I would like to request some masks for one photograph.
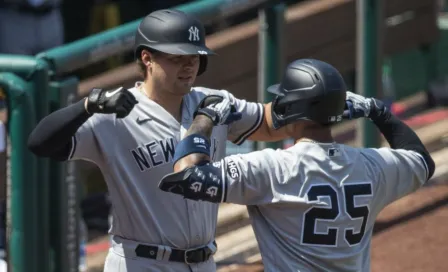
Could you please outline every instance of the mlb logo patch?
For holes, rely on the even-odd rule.
[[[331,158],[332,157],[340,156],[341,154],[339,149],[335,148],[331,148],[328,150],[328,154]]]

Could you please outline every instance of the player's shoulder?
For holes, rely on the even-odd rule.
[[[135,82],[133,87],[127,89],[136,99],[139,103],[135,105],[133,111],[132,110],[130,114],[131,114],[135,113],[135,109],[144,108],[148,109],[149,108],[156,107],[156,105],[160,105],[159,103],[153,100],[148,98],[140,86],[144,83],[140,81],[136,81],[138,82]]]
[[[385,147],[381,147],[379,148],[358,148],[358,149],[363,157],[373,160],[382,160],[387,159],[391,157],[393,157],[394,153],[396,153],[393,149]]]
[[[217,95],[228,93],[228,91],[221,89],[217,89],[200,86],[194,86],[196,87],[192,87],[191,90],[190,94],[198,96]]]
[[[382,148],[375,148],[355,147],[348,147],[355,151],[360,155],[360,159],[364,159],[367,163],[371,163],[378,164],[376,163],[384,164],[384,158],[388,152],[386,148],[380,147]]]
[[[191,91],[183,98],[187,101],[188,104],[197,105],[204,98],[209,95],[217,95],[222,96],[228,99],[233,99],[232,97],[227,91],[223,90],[215,89],[199,86],[191,87]]]
[[[269,164],[282,161],[286,158],[291,158],[291,153],[286,150],[280,149],[264,148],[266,149],[258,150],[246,153],[239,153],[230,155],[226,157],[226,161],[240,161],[243,163],[255,165],[256,164]]]
[[[126,89],[134,95],[134,96],[138,96],[142,95],[141,90],[140,92],[139,88],[143,82],[138,81],[136,82],[135,82],[134,86],[130,88],[128,88]]]
[[[369,162],[377,165],[381,167],[394,166],[401,164],[405,164],[419,162],[421,159],[421,155],[416,152],[411,150],[399,149],[394,149],[387,147],[382,147],[380,148],[360,148],[362,156]]]

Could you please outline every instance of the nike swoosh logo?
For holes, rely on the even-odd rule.
[[[120,91],[120,90],[124,88],[122,87],[118,88],[117,90],[110,92],[106,92],[105,96],[108,98],[114,95]]]
[[[138,124],[143,124],[144,123],[153,120],[150,118],[140,119],[140,117],[138,117],[136,121]]]

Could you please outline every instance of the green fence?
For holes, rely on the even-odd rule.
[[[11,268],[15,271],[35,271],[35,267],[42,267],[43,271],[48,271],[49,232],[47,227],[48,215],[48,175],[49,171],[48,160],[35,158],[26,148],[27,138],[37,120],[48,113],[46,97],[48,85],[48,71],[44,62],[35,58],[0,55],[0,77],[2,86],[8,97],[10,116],[8,127],[13,151],[11,155],[11,178],[12,182],[11,205],[11,219],[14,223],[11,227],[11,233],[9,246]]]
[[[9,111],[8,131],[11,142],[11,204],[8,211],[12,213],[9,240],[9,264],[12,272],[40,272],[55,271],[73,272],[78,271],[78,219],[80,215],[78,201],[79,181],[76,177],[76,162],[59,163],[36,157],[26,147],[27,138],[38,121],[49,113],[78,100],[77,91],[79,82],[77,78],[67,77],[69,73],[101,61],[112,56],[132,50],[134,39],[134,33],[141,19],[121,26],[39,54],[35,57],[0,55],[0,86],[7,92]],[[273,3],[279,4],[277,0],[232,1],[226,0],[202,0],[176,7],[177,9],[196,15],[206,24],[212,23],[216,20],[255,8],[266,11],[265,29],[261,33],[266,36],[265,56],[269,56],[267,52],[279,48],[277,34],[269,25],[275,26],[283,20],[284,6],[272,7]],[[268,80],[262,84],[270,84],[279,80],[278,72],[280,63],[271,58],[261,73]]]
[[[11,156],[11,179],[13,181],[11,185],[11,220],[15,222],[11,230],[9,243],[12,250],[10,254],[16,256],[16,258],[10,259],[12,268],[16,271],[32,271],[34,264],[42,265],[39,259],[40,249],[37,243],[26,243],[32,239],[45,232],[40,226],[41,220],[37,217],[39,214],[39,198],[37,178],[37,160],[26,148],[26,139],[36,122],[35,117],[34,104],[30,93],[31,85],[15,74],[9,73],[0,73],[0,85],[6,92],[8,99],[10,119],[8,132],[9,131],[11,142],[15,149]],[[14,250],[19,248],[21,252]]]

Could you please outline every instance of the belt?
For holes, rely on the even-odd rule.
[[[185,250],[171,248],[169,247],[163,247],[139,244],[135,249],[136,256],[141,257],[153,259],[157,259],[157,256],[164,255],[166,252],[159,252],[159,250],[167,251],[171,251],[168,260],[176,262],[182,262],[188,264],[192,264],[204,262],[208,260],[216,251],[217,245],[215,241],[206,246],[198,248]]]

